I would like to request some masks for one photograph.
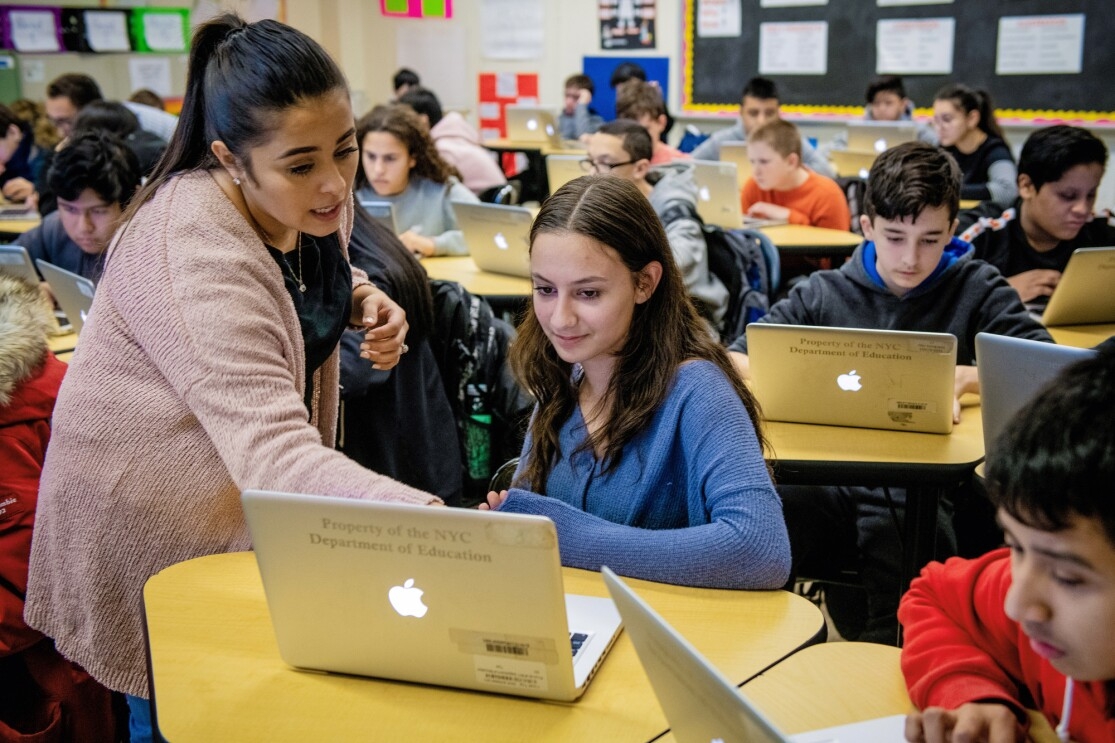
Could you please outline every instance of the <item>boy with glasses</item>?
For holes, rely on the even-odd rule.
[[[605,173],[632,181],[647,197],[664,225],[669,243],[689,291],[703,316],[715,325],[719,325],[727,309],[728,289],[709,269],[708,251],[701,222],[696,215],[698,192],[691,163],[677,162],[651,167],[652,141],[649,131],[634,120],[620,119],[605,124],[588,140],[588,158],[581,163],[587,172]]]

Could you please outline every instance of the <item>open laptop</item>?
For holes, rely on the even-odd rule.
[[[880,153],[899,144],[915,141],[917,137],[917,129],[916,122],[910,121],[875,121],[861,120],[848,122],[848,140],[847,149],[853,151],[864,151]]]
[[[477,267],[484,271],[521,277],[530,277],[529,238],[533,216],[530,210],[523,207],[453,201],[452,205],[459,227],[462,231],[471,256]]]
[[[736,166],[733,162],[693,160],[694,176],[698,189],[697,211],[704,222],[728,229],[735,229],[744,226],[741,212],[740,189]]]
[[[41,280],[27,251],[24,247],[17,245],[0,245],[0,273],[5,273],[24,280],[34,285],[38,285]]]
[[[399,234],[395,212],[395,206],[393,202],[376,200],[361,200],[360,205],[370,216],[394,234]]]
[[[538,107],[517,105],[507,105],[505,109],[507,133],[508,140],[518,143],[537,143],[541,145],[548,145],[555,148],[561,148],[563,144],[555,116],[552,110]]]
[[[65,270],[40,259],[35,261],[40,273],[48,283],[58,305],[68,318],[74,332],[80,333],[92,305],[95,287],[92,281],[75,273]]]
[[[747,147],[746,142],[725,142],[720,145],[720,161],[734,163],[736,168],[738,188],[742,189],[743,185],[752,176],[752,169],[750,161],[747,155]]]
[[[858,743],[890,743],[903,740],[905,716],[899,715],[790,736],[786,736],[769,720],[721,673],[672,627],[608,568],[604,566],[602,573],[606,585],[623,619],[624,625],[676,740],[680,743],[812,743],[848,741]]]
[[[771,420],[945,434],[952,431],[957,340],[952,334],[751,323],[746,327],[752,387],[765,417]]]
[[[1042,315],[1042,322],[1048,326],[1115,323],[1115,247],[1078,248],[1073,253]]]
[[[586,158],[585,154],[574,155],[550,154],[545,157],[549,193],[553,194],[562,186],[571,181],[586,174],[581,164]]]
[[[38,212],[36,206],[25,203],[16,203],[4,202],[0,204],[0,220],[25,220],[38,218]]]
[[[564,595],[556,531],[552,521],[544,517],[249,490],[241,495],[282,660],[297,668],[360,675],[564,701],[579,699],[621,628],[620,616],[609,598]]]
[[[871,168],[879,154],[873,151],[845,150],[831,150],[828,155],[839,177],[857,177],[867,179]]]
[[[1094,355],[1096,351],[1032,340],[978,332],[975,339],[977,364],[979,380],[985,451],[989,451],[992,444],[1017,412],[1068,365]]]

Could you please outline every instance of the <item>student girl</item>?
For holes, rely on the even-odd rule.
[[[933,126],[942,147],[957,160],[963,175],[961,199],[985,201],[990,200],[1003,207],[1011,205],[1017,196],[1017,171],[1013,157],[995,118],[990,97],[986,91],[973,89],[961,84],[949,84],[937,92],[934,102]]]
[[[777,588],[786,582],[790,565],[789,543],[779,501],[766,468],[757,405],[720,346],[712,340],[688,295],[661,225],[649,203],[632,182],[608,176],[584,176],[565,185],[545,202],[531,229],[532,311],[527,313],[511,353],[512,368],[522,384],[538,401],[511,490],[489,494],[487,506],[503,511],[546,515],[556,523],[563,565],[597,570],[604,564],[625,575],[674,584],[731,588]]]
[[[477,197],[459,181],[451,167],[442,159],[420,118],[409,106],[395,104],[376,106],[357,123],[357,137],[361,150],[361,167],[357,175],[358,201],[389,201],[394,204],[396,223],[401,232],[399,238],[410,251],[420,257],[439,255],[468,255],[468,249],[453,212],[451,201],[479,202]]]
[[[54,639],[59,650],[109,688],[127,693],[135,741],[151,739],[140,593],[146,578],[169,565],[202,555],[250,548],[238,493],[254,488],[425,504],[439,499],[363,468],[333,448],[338,400],[338,339],[348,324],[367,327],[363,353],[380,368],[392,368],[406,349],[404,313],[346,261],[358,149],[346,82],[333,60],[310,37],[272,20],[250,24],[226,14],[198,28],[193,38],[180,124],[151,180],[134,198],[109,252],[92,310],[58,397],[42,478],[25,613],[28,624]]]

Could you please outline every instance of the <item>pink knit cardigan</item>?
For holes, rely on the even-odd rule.
[[[304,402],[304,349],[299,322],[278,267],[260,239],[206,171],[175,176],[142,208],[112,246],[93,307],[59,396],[41,484],[25,614],[29,624],[55,639],[58,649],[109,688],[145,698],[149,695],[141,621],[141,590],[146,579],[166,566],[201,555],[251,548],[239,500],[240,490],[252,488],[420,503],[438,499],[363,468],[333,449],[338,405],[338,357],[336,352],[315,375],[314,417],[310,421]],[[351,202],[345,211],[340,241],[346,251],[352,216]]]

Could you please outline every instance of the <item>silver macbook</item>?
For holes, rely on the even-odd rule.
[[[0,273],[5,273],[24,280],[37,286],[41,280],[27,251],[24,247],[17,245],[0,245]]]
[[[546,167],[549,193],[553,194],[562,186],[570,181],[587,174],[581,164],[586,158],[585,154],[573,155],[550,154],[546,156]]]
[[[565,701],[579,698],[620,630],[620,617],[609,598],[564,595],[556,529],[545,517],[248,490],[241,495],[281,657],[293,667]]]
[[[389,201],[369,200],[361,200],[360,205],[369,215],[383,226],[394,234],[399,234],[395,213],[395,204]]]
[[[520,143],[536,143],[557,148],[562,147],[562,141],[554,113],[551,109],[537,107],[516,105],[509,105],[505,107],[507,133],[507,137],[510,141]]]
[[[1048,326],[1094,324],[1115,322],[1115,253],[1115,247],[1078,248],[1073,253],[1042,315],[1042,322]]]
[[[1094,349],[1083,349],[1038,341],[978,332],[975,339],[977,364],[979,380],[985,451],[989,451],[992,444],[1017,412],[1025,405],[1066,366],[1095,354]]]
[[[735,163],[724,161],[711,161],[693,160],[694,176],[698,189],[697,211],[705,223],[719,226],[728,229],[735,229],[743,226],[740,191]]]
[[[15,203],[5,202],[0,204],[0,220],[26,220],[38,218],[38,213],[35,206],[24,203]]]
[[[867,180],[871,168],[879,154],[873,151],[843,150],[831,150],[829,154],[829,158],[835,168],[838,175],[842,177],[857,177]]]
[[[903,740],[905,716],[899,715],[790,736],[785,735],[769,720],[721,673],[684,638],[610,570],[605,566],[602,570],[605,583],[623,619],[624,625],[676,740],[680,743],[812,743],[848,741],[859,743],[890,743]]]
[[[58,305],[69,320],[74,332],[80,333],[92,306],[95,286],[91,280],[56,266],[40,259],[35,261],[40,273],[48,283]]]
[[[529,247],[529,237],[533,216],[530,210],[523,207],[453,201],[452,207],[470,253],[477,267],[484,271],[521,277],[530,277]]]
[[[957,338],[950,334],[751,323],[746,328],[752,387],[766,419],[782,421],[948,434],[952,430]]]
[[[745,182],[751,177],[752,171],[751,163],[747,155],[747,147],[746,142],[728,142],[720,144],[720,161],[733,163],[736,167],[737,182],[738,188],[742,189]]]
[[[848,122],[848,150],[880,153],[899,144],[917,140],[917,129],[916,122],[910,121],[893,121],[887,122],[862,120]]]

